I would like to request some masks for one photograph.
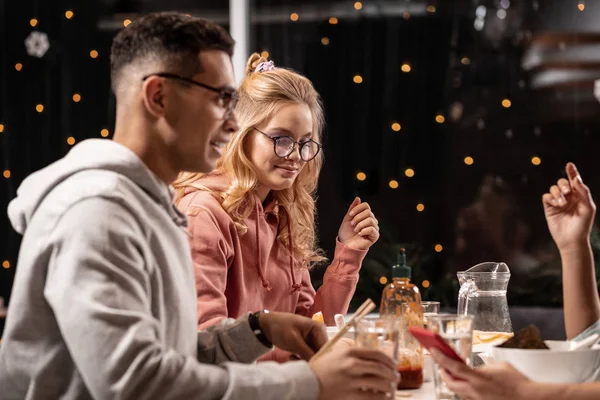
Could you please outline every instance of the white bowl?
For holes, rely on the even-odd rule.
[[[492,350],[492,355],[496,361],[507,361],[523,374],[533,381],[552,383],[578,383],[590,381],[596,379],[600,368],[600,349],[595,350],[589,349],[573,351],[559,350],[547,350],[515,349],[495,347]],[[564,349],[568,344],[563,345],[556,345],[556,348],[560,347]]]
[[[548,348],[549,347],[551,351],[570,351],[572,346],[577,342],[567,341],[549,340],[545,340],[544,342]]]

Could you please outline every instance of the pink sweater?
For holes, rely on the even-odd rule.
[[[293,259],[288,248],[276,239],[279,221],[279,208],[274,201],[263,207],[257,196],[254,210],[245,222],[248,228],[244,235],[239,234],[231,218],[223,209],[219,201],[206,191],[188,187],[179,207],[189,218],[190,242],[195,273],[198,304],[198,328],[203,329],[227,317],[235,318],[247,312],[265,309],[295,313],[309,317],[321,310],[327,325],[334,325],[334,317],[336,313],[346,314],[359,277],[358,272],[367,251],[356,250],[337,242],[333,261],[325,273],[323,284],[316,293],[310,281],[309,271]],[[222,175],[202,178],[198,183],[203,186],[221,190],[228,186],[228,179]]]

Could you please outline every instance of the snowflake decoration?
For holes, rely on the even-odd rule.
[[[38,58],[42,58],[46,53],[50,47],[48,36],[46,33],[36,31],[32,31],[25,41],[25,44],[27,52],[30,56],[34,56]]]

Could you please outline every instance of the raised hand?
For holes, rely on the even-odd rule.
[[[378,221],[372,212],[368,203],[363,203],[357,196],[350,206],[346,215],[343,220],[338,233],[339,240],[345,245],[358,250],[367,250],[379,239],[379,230]]]
[[[563,178],[550,188],[549,193],[544,194],[542,199],[546,218],[551,235],[560,251],[564,251],[572,247],[579,246],[588,242],[595,214],[596,208],[589,189],[584,183],[574,163],[568,163],[566,169],[568,180]]]

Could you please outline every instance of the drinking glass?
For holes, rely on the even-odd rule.
[[[439,334],[445,342],[449,344],[464,361],[471,366],[471,358],[473,327],[473,316],[469,315],[461,315],[443,314],[441,315],[433,315],[428,318],[428,329],[429,329]],[[433,369],[433,375],[437,399],[440,400],[458,400],[461,398],[449,390],[441,378],[441,370],[436,363]]]

